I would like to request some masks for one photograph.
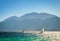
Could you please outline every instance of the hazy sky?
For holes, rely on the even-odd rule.
[[[0,21],[1,21],[7,18],[7,17],[14,16],[21,16],[27,13],[34,12],[38,12],[38,13],[42,12],[46,12],[50,14],[56,15],[60,17],[60,0],[0,0]]]

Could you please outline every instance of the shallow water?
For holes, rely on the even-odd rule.
[[[7,35],[4,37],[0,37],[0,41],[47,41],[49,40],[43,37],[38,36],[29,34],[30,35],[26,34],[22,34],[24,35],[18,35],[14,36],[16,35],[12,36],[7,36]]]

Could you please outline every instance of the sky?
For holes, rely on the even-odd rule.
[[[2,21],[7,18],[13,16],[18,16],[19,17],[27,13],[35,12],[39,13],[44,12],[55,15],[59,17],[60,17],[60,0],[0,0],[0,21]]]

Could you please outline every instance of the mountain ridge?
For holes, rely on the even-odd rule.
[[[57,30],[55,31],[59,31],[60,29],[60,24],[59,26],[60,22],[60,18],[54,15],[53,15],[46,13],[38,13],[32,12],[34,13],[28,13],[20,17],[13,16],[8,18],[1,22],[0,23],[0,30],[9,30],[7,31],[13,30],[11,31],[16,30],[24,30],[22,29],[29,30],[41,30],[45,25],[45,30],[53,31]],[[44,25],[44,26],[43,27],[43,25]]]

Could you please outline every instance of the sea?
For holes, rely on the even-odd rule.
[[[50,41],[50,38],[49,37],[45,38],[44,37],[40,35],[36,35],[31,33],[27,33],[19,32],[0,32],[0,41]]]

